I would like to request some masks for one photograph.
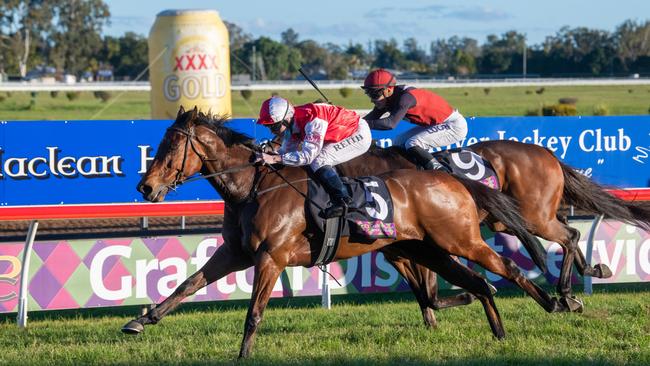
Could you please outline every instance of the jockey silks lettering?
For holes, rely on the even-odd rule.
[[[339,151],[346,147],[351,145],[351,144],[359,142],[363,140],[364,138],[362,134],[357,134],[352,136],[351,136],[340,142],[335,144],[332,144],[332,147],[337,151]]]

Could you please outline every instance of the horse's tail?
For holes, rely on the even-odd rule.
[[[646,203],[640,202],[627,201],[620,199],[605,191],[603,187],[592,181],[569,166],[563,163],[557,159],[562,169],[564,178],[564,184],[563,199],[566,204],[572,205],[579,209],[587,211],[591,213],[601,214],[608,218],[627,223],[644,229],[650,232],[650,205]]]
[[[525,219],[521,216],[519,207],[516,200],[497,190],[492,189],[478,182],[463,177],[455,176],[466,188],[471,194],[477,206],[481,209],[486,211],[496,219],[505,225],[522,243],[530,255],[535,264],[545,273],[547,272],[546,259],[547,253],[538,238],[531,234],[528,229],[529,226]]]

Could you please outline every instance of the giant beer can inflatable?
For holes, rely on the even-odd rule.
[[[229,39],[228,32],[217,11],[213,10],[167,10],[159,13],[148,36],[151,93],[151,113],[153,119],[174,119],[180,106],[186,109],[197,107],[206,114],[209,110],[214,114],[231,115],[231,107],[229,48]]]

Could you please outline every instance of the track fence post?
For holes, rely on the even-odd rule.
[[[594,218],[588,236],[587,240],[586,257],[586,266],[591,267],[592,262],[592,258],[595,236],[598,229],[603,220],[604,216],[602,214]],[[593,292],[592,283],[592,277],[588,276],[584,276],[583,279],[584,293],[590,296]]]
[[[25,328],[27,323],[28,299],[29,268],[32,249],[35,237],[38,227],[38,221],[33,219],[30,223],[24,248],[21,272],[18,309],[17,318],[17,323],[20,328]]]
[[[325,267],[325,271],[321,271],[322,275],[322,307],[326,309],[331,309],[331,294],[329,284],[329,272],[330,268],[328,263]]]

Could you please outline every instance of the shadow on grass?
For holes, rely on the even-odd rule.
[[[100,308],[61,310],[55,311],[30,311],[29,320],[47,320],[85,318],[118,317],[137,317],[144,306],[138,305]],[[412,303],[415,308],[418,307],[412,292],[400,292],[398,293],[380,293],[336,295],[332,297],[332,304],[360,305],[367,304],[379,304],[387,302],[396,303]],[[173,313],[188,313],[198,311],[220,311],[247,310],[249,303],[249,299],[224,301],[185,303],[181,304]],[[274,298],[270,300],[269,307],[276,308],[312,308],[321,306],[321,296],[309,296],[308,297]],[[633,293],[650,291],[650,283],[628,283],[624,284],[594,285],[594,293]],[[507,287],[499,289],[495,297],[502,298],[522,297],[526,296],[523,291],[515,287]],[[0,322],[11,322],[16,320],[16,313],[0,314]],[[445,297],[460,293],[455,290],[440,291],[439,297]],[[577,297],[584,297],[589,296],[582,293],[582,285],[572,288]],[[554,291],[551,286],[541,286],[552,295]]]

